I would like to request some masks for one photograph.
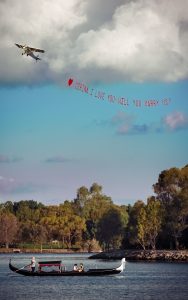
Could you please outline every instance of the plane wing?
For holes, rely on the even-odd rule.
[[[25,46],[15,43],[16,46],[20,48],[23,48]]]
[[[43,53],[46,52],[44,50],[35,48],[28,47],[26,47],[32,51]]]
[[[15,43],[15,45],[19,48],[23,48],[21,49],[26,48],[29,50],[33,52],[35,51],[36,52],[44,53],[45,51],[41,49],[35,48],[34,48],[27,46]]]

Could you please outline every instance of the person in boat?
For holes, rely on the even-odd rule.
[[[77,264],[74,264],[73,270],[76,271],[78,271],[78,267]]]
[[[83,263],[81,263],[78,270],[79,272],[83,272],[84,270],[84,268]]]
[[[34,272],[35,271],[36,263],[35,257],[32,257],[30,267],[31,265],[31,271]]]

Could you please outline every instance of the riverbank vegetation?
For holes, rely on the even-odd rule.
[[[61,205],[45,205],[39,202],[32,200],[22,200],[18,202],[8,201],[0,204],[0,243],[1,247],[35,248],[38,247],[49,249],[70,249],[90,251],[94,251],[116,249],[184,249],[188,249],[188,165],[180,169],[176,168],[162,171],[159,175],[158,180],[153,186],[155,196],[148,197],[147,202],[140,200],[136,201],[133,205],[120,205],[114,204],[112,198],[103,194],[102,186],[94,182],[90,188],[83,186],[78,189],[75,199],[71,200],[65,200]]]

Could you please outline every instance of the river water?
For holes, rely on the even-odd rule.
[[[0,254],[0,300],[23,300],[27,299],[32,300],[58,300],[62,299],[67,300],[103,300],[108,299],[119,300],[123,299],[138,300],[167,300],[184,300],[188,299],[188,263],[144,262],[126,262],[124,273],[114,276],[92,277],[26,277],[15,273],[9,270],[8,266],[9,258],[11,257],[13,266],[21,267],[29,263],[33,254]],[[74,263],[84,263],[85,269],[90,268],[117,267],[121,261],[114,261],[92,260],[88,259],[88,255],[75,254],[53,255],[39,254],[35,256],[37,260],[62,260],[67,269],[72,269]]]

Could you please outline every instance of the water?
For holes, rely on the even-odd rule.
[[[58,299],[69,300],[103,300],[108,299],[119,300],[123,299],[148,300],[152,299],[157,300],[183,300],[188,299],[188,287],[187,283],[188,275],[188,263],[171,263],[149,262],[126,262],[125,271],[119,275],[114,276],[94,277],[27,277],[11,272],[8,267],[9,255],[0,254],[0,300],[24,300],[28,298],[30,300],[54,300]],[[67,268],[71,270],[74,263],[78,263],[83,262],[85,268],[105,267],[115,267],[119,265],[119,261],[88,260],[88,255],[81,255],[75,254],[67,255],[36,255],[36,260],[41,260],[58,259],[63,261]],[[26,265],[30,262],[32,255],[24,254],[16,254],[11,256],[13,264],[19,267]]]

